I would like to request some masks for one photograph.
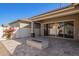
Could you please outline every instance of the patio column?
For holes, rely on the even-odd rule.
[[[44,36],[44,24],[41,24],[41,36]]]
[[[31,22],[31,37],[35,37],[34,28],[34,22]]]
[[[75,25],[75,32],[74,37],[75,35],[75,40],[79,40],[79,15],[77,15],[74,25]]]

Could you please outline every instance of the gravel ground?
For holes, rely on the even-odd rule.
[[[2,43],[0,43],[0,56],[9,56],[10,55],[8,50],[4,47]]]
[[[53,39],[53,38],[49,40],[49,44],[50,43],[48,48],[42,50],[28,46],[27,44],[26,46],[26,38],[24,39],[15,39],[17,40],[14,40],[22,44],[18,45],[17,46],[14,51],[12,55],[15,56],[79,56],[79,41],[66,40],[62,39]],[[38,39],[42,39],[46,40],[49,38],[35,38]],[[28,39],[29,39],[29,38],[28,37]]]

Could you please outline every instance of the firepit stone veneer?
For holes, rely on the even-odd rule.
[[[34,47],[39,49],[43,49],[48,47],[48,41],[42,40],[26,40],[26,44],[29,46]]]

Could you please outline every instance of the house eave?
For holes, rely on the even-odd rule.
[[[79,10],[74,7],[69,7],[71,8],[68,8],[54,12],[49,13],[45,15],[34,18],[32,21],[39,21],[44,20],[50,18],[61,17],[62,16],[74,14],[79,13]]]
[[[17,22],[22,23],[30,23],[32,21],[30,20],[25,20],[21,19],[23,20],[17,20],[13,22],[9,23],[10,24],[19,23]]]

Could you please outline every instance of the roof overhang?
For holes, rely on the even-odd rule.
[[[33,21],[26,19],[27,20],[24,19],[20,20],[17,20],[13,22],[9,23],[10,24],[14,24],[19,22],[22,23],[29,23]]]
[[[32,18],[33,20],[31,21],[39,21],[51,18],[54,18],[63,16],[70,15],[74,14],[79,13],[79,9],[75,8],[77,7],[72,6],[72,7],[67,8],[53,12],[42,15]]]

